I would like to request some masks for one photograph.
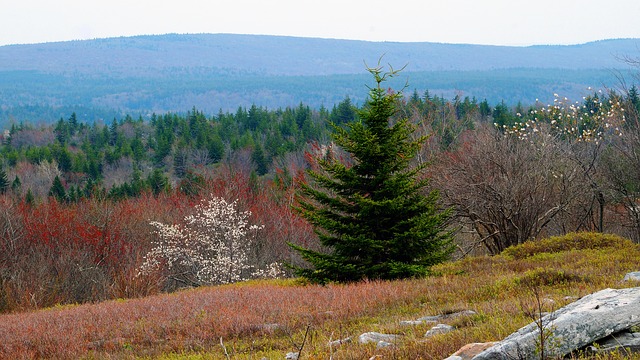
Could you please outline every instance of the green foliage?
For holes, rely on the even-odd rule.
[[[515,285],[527,288],[538,288],[542,286],[550,286],[565,285],[569,283],[582,282],[589,281],[586,277],[567,271],[551,269],[538,268],[527,271],[521,276],[514,279]]]
[[[530,257],[540,253],[554,253],[572,250],[614,248],[622,248],[633,245],[631,241],[623,238],[617,235],[586,232],[571,233],[561,236],[550,237],[545,239],[528,241],[522,244],[505,249],[502,254],[515,259],[522,259]]]
[[[257,175],[265,175],[268,171],[267,159],[261,146],[257,145],[254,149],[251,155],[251,159],[255,166]]]
[[[49,192],[49,197],[53,197],[59,201],[60,202],[65,202],[69,199],[68,198],[66,191],[59,176],[55,176],[52,186]]]
[[[355,120],[357,116],[357,108],[353,105],[349,96],[348,96],[336,106],[332,110],[329,118],[333,123],[338,124],[342,124],[349,123]]]
[[[154,195],[157,195],[163,192],[166,192],[171,189],[168,178],[164,175],[160,169],[154,169],[147,179],[147,184],[148,182],[150,188]]]
[[[414,128],[406,119],[395,120],[400,94],[389,92],[381,86],[383,82],[397,74],[393,69],[385,74],[379,66],[369,70],[376,80],[376,87],[370,89],[368,101],[359,113],[359,121],[348,123],[343,127],[334,124],[333,141],[351,156],[353,164],[348,164],[333,158],[331,152],[317,163],[322,171],[309,171],[316,186],[304,185],[300,194],[298,212],[315,227],[321,242],[330,252],[321,252],[290,244],[313,268],[296,268],[297,273],[313,282],[322,283],[333,281],[356,281],[364,279],[393,279],[427,275],[430,266],[446,260],[453,250],[450,233],[445,230],[450,213],[437,206],[438,194],[434,191],[425,196],[422,192],[428,181],[418,179],[425,165],[412,166],[412,161],[425,138],[412,139]]]

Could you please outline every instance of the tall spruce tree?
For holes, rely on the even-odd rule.
[[[387,73],[379,66],[368,70],[375,78],[376,86],[370,89],[368,101],[358,113],[359,120],[341,126],[333,124],[332,138],[335,144],[351,155],[349,164],[327,156],[318,160],[319,169],[308,171],[312,182],[302,186],[298,199],[297,211],[313,225],[326,252],[318,251],[291,244],[312,267],[294,267],[298,275],[316,283],[357,281],[363,279],[395,279],[428,275],[430,267],[447,259],[453,250],[452,236],[446,225],[451,212],[438,206],[438,193],[424,191],[428,181],[422,174],[426,165],[417,165],[412,161],[426,138],[413,139],[414,126],[405,119],[397,119],[397,102],[402,95],[385,90],[381,85],[399,72],[392,68]]]

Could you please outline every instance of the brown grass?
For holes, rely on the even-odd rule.
[[[305,331],[309,330],[301,359],[362,359],[378,354],[388,359],[438,359],[446,357],[466,343],[499,340],[530,321],[525,308],[534,301],[530,288],[535,287],[558,308],[568,302],[567,296],[579,297],[607,287],[633,286],[620,281],[626,272],[639,269],[640,247],[622,239],[606,237],[612,246],[561,246],[539,242],[544,251],[529,250],[535,245],[525,244],[501,256],[469,258],[435,267],[436,275],[425,279],[388,282],[368,282],[346,285],[312,286],[293,281],[259,281],[225,286],[202,288],[140,299],[73,306],[56,307],[41,311],[0,316],[0,359],[54,358],[59,359],[154,358],[177,359],[227,359],[220,339],[232,359],[284,358],[285,353],[296,350],[302,343]],[[428,325],[402,326],[399,321],[464,309],[476,310],[476,315],[444,321],[458,328],[452,333],[424,339]],[[378,350],[374,345],[344,344],[330,352],[327,341],[348,337],[355,338],[368,330],[404,335],[394,347]],[[570,241],[558,237],[557,242]]]

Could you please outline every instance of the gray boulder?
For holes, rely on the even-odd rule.
[[[552,357],[560,357],[582,348],[610,335],[632,327],[640,323],[640,288],[631,288],[627,289],[606,289],[584,297],[546,316],[541,319],[544,329],[552,333],[546,344],[545,353]],[[531,323],[512,334],[497,344],[477,355],[473,359],[477,360],[488,359],[536,359],[537,346],[536,341],[540,337],[537,323]]]

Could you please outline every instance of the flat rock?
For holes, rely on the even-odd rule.
[[[405,326],[412,326],[424,324],[427,321],[419,320],[403,320],[405,321],[400,321],[400,323],[398,324]]]
[[[380,341],[376,344],[376,348],[379,349],[393,346],[393,343],[388,342],[384,341]]]
[[[335,340],[328,342],[328,346],[333,347],[337,347],[343,344],[352,342],[350,337],[346,337],[348,338]]]
[[[453,331],[455,328],[453,326],[445,324],[437,324],[437,325],[433,327],[425,333],[424,337],[430,337],[435,335],[447,333]]]
[[[359,343],[363,344],[372,343],[370,342],[378,343],[382,341],[385,342],[393,342],[397,340],[401,335],[389,334],[385,334],[374,332],[368,332],[360,335],[358,339]]]
[[[554,345],[544,350],[549,357],[561,357],[575,350],[580,349],[610,335],[630,328],[640,323],[640,288],[631,288],[627,289],[606,289],[584,297],[542,318],[545,329],[552,332],[548,344]],[[536,357],[536,340],[540,337],[537,323],[532,323],[517,331],[495,345],[472,358],[476,360],[489,359],[532,359]]]
[[[456,312],[454,313],[446,314],[431,316],[427,316],[419,318],[418,321],[427,322],[438,322],[440,321],[454,319],[463,316],[471,316],[476,314],[476,312],[472,310],[465,310],[463,311]]]

